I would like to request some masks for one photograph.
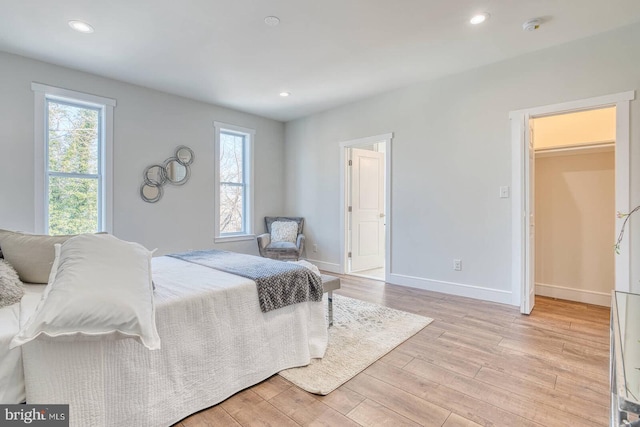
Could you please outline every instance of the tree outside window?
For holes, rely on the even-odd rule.
[[[47,100],[47,140],[48,234],[75,234],[99,231],[100,225],[100,151],[101,137],[100,133],[101,115],[100,109],[54,100]]]
[[[221,132],[220,137],[220,230],[221,234],[233,233],[244,233],[244,219],[245,215],[244,210],[245,187],[244,170],[244,157],[245,136],[227,132]]]
[[[252,173],[252,150],[255,131],[247,128],[215,122],[216,138],[216,210],[215,241],[241,240],[255,238],[252,234],[252,220],[253,216],[252,207],[253,188]]]

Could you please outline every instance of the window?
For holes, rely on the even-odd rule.
[[[255,131],[251,129],[215,122],[216,190],[216,241],[239,240],[253,238],[251,225],[253,216],[252,207],[252,147]]]
[[[32,87],[36,97],[36,133],[36,231],[52,235],[87,233],[102,231],[111,231],[111,153],[113,100],[33,83]]]

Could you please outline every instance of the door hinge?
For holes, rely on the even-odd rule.
[[[349,160],[348,162],[348,166],[352,166],[352,160]]]
[[[349,206],[348,208],[348,212],[352,212],[352,206]]]
[[[352,252],[348,252],[348,258],[352,258]]]

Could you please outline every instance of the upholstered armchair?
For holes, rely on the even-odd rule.
[[[278,260],[298,260],[302,254],[304,248],[305,236],[302,234],[304,225],[304,218],[300,217],[265,217],[265,224],[267,233],[262,234],[257,237],[259,252],[261,256]]]

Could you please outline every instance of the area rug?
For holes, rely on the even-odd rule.
[[[303,367],[287,369],[278,374],[303,389],[314,394],[326,395],[355,376],[384,355],[431,323],[433,319],[334,294],[333,300],[334,314],[334,324],[329,329],[329,338],[328,347],[324,358],[312,360],[311,364]]]

